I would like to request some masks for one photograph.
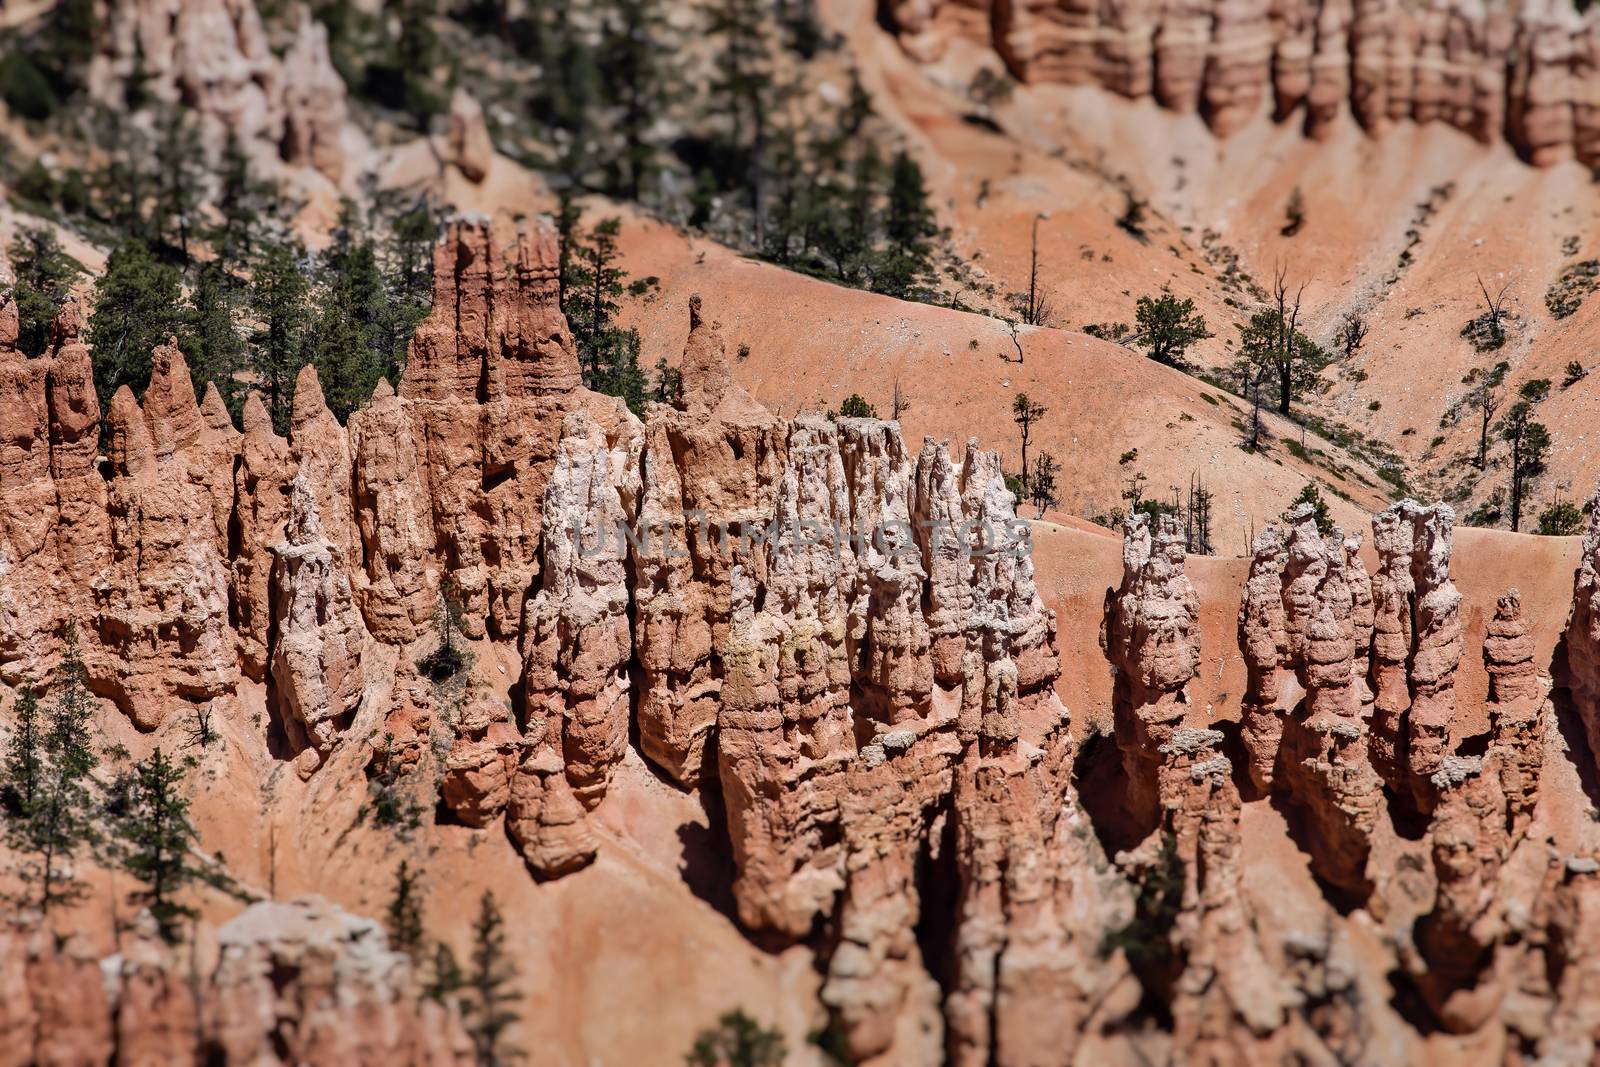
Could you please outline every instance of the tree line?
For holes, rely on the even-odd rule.
[[[130,902],[147,909],[168,943],[180,941],[184,923],[197,913],[181,899],[185,891],[200,882],[227,889],[226,874],[197,855],[198,836],[189,814],[190,801],[181,788],[188,762],[175,760],[158,746],[148,758],[130,763],[121,748],[103,750],[96,740],[95,707],[75,630],[67,630],[63,658],[47,687],[26,679],[17,687],[10,731],[0,763],[0,807],[5,811],[3,842],[17,858],[16,872],[22,887],[8,903],[47,918],[52,911],[79,903],[88,891],[78,863],[85,854],[132,876],[139,885],[129,895]],[[99,773],[103,760],[116,768],[109,777]]]
[[[332,58],[356,98],[405,127],[427,133],[443,110],[451,87],[461,80],[460,55],[476,55],[473,91],[500,104],[486,110],[497,149],[547,174],[567,206],[591,193],[640,205],[670,222],[705,232],[735,249],[840,283],[910,299],[937,299],[941,269],[959,271],[932,211],[921,167],[905,150],[884,148],[888,128],[874,117],[869,96],[852,69],[841,93],[819,93],[807,65],[839,48],[815,16],[814,0],[707,0],[684,7],[661,0],[465,0],[388,0],[375,12],[342,0],[323,0],[312,9],[328,28]]]

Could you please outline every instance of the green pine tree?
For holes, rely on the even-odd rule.
[[[157,118],[154,160],[154,195],[151,206],[150,228],[157,243],[185,265],[190,262],[190,239],[195,236],[204,178],[202,147],[189,110],[180,106],[163,106]]]
[[[687,1058],[688,1067],[778,1067],[784,1060],[785,1046],[781,1033],[775,1029],[764,1028],[742,1010],[735,1010],[720,1016],[717,1027],[700,1032]]]
[[[250,310],[258,325],[249,336],[252,368],[259,382],[265,387],[267,406],[278,434],[288,434],[292,409],[294,381],[299,370],[307,361],[307,332],[311,323],[311,308],[308,299],[309,288],[302,265],[304,250],[295,239],[268,241],[251,281]]]
[[[572,327],[585,384],[596,391],[620,397],[637,413],[641,413],[649,387],[639,361],[640,340],[636,330],[620,328],[615,322],[624,295],[639,298],[659,288],[659,279],[652,277],[631,280],[620,264],[620,219],[614,217],[600,221],[585,235],[578,234],[573,223],[574,236],[567,251],[565,312]]]
[[[91,347],[95,382],[102,409],[108,408],[111,397],[121,385],[130,385],[136,397],[141,397],[149,382],[152,350],[183,332],[184,312],[177,270],[159,262],[144,241],[128,238],[114,249],[98,284],[86,340]]]
[[[13,721],[0,768],[0,800],[8,814],[15,818],[26,818],[35,808],[44,774],[44,742],[46,722],[33,685],[25,683],[20,686],[12,713]]]
[[[614,134],[621,146],[605,163],[605,189],[613,195],[636,201],[641,200],[658,170],[660,115],[679,98],[681,78],[674,61],[679,52],[662,0],[608,0],[600,5],[601,29],[597,60],[599,68],[612,76],[598,81],[607,102],[614,111]]]
[[[420,954],[424,941],[421,894],[417,875],[406,860],[402,860],[397,870],[394,888],[387,912],[387,926],[391,945],[416,959]]]
[[[883,220],[884,246],[873,274],[875,291],[905,299],[924,299],[928,294],[935,275],[933,242],[940,232],[928,196],[921,168],[905,151],[899,151],[892,161]]]
[[[237,278],[250,267],[277,204],[277,191],[275,185],[255,177],[251,160],[230,127],[224,144],[216,177],[217,186],[212,205],[217,219],[205,234],[215,262],[226,278]]]
[[[471,966],[464,983],[467,993],[466,1015],[479,1064],[483,1067],[494,1067],[511,1062],[517,1055],[506,1041],[506,1030],[520,1018],[512,1007],[518,996],[512,987],[518,974],[515,965],[507,953],[504,921],[491,892],[486,891],[481,899],[479,916],[474,925],[474,938]]]
[[[220,261],[214,260],[199,266],[188,300],[183,345],[197,396],[203,396],[207,382],[215,383],[230,414],[237,419],[242,409],[245,390],[235,376],[247,365],[248,351],[236,323],[236,293]]]
[[[148,908],[166,942],[177,943],[181,934],[181,920],[195,917],[195,910],[176,899],[186,887],[206,874],[190,859],[199,839],[189,815],[190,801],[182,792],[183,770],[157,747],[149,758],[139,762],[113,786],[109,808],[115,841],[112,852],[119,866],[145,885],[130,895],[134,903]]]
[[[457,996],[464,985],[465,979],[453,950],[444,942],[436,942],[432,965],[432,972],[423,992],[424,997],[442,1002]]]
[[[52,907],[74,903],[87,889],[72,870],[72,861],[83,848],[97,841],[92,773],[98,764],[91,737],[94,706],[75,630],[68,629],[64,656],[53,683],[54,697],[42,718],[33,799],[3,826],[6,846],[21,857],[18,874],[28,887],[22,897],[47,916]]]
[[[82,273],[78,264],[63,251],[53,230],[44,226],[21,226],[8,249],[16,279],[10,290],[15,300],[19,319],[18,347],[28,357],[38,357],[48,348],[50,326],[56,312],[65,301],[74,282]]]

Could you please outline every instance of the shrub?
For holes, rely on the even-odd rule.
[[[841,405],[838,412],[839,417],[848,418],[878,418],[877,413],[873,405],[868,402],[858,394],[852,393]]]
[[[700,1032],[687,1058],[688,1067],[778,1067],[784,1060],[785,1046],[781,1033],[775,1029],[764,1028],[739,1008],[721,1016],[716,1026]]]
[[[1555,500],[1538,515],[1537,534],[1548,536],[1572,536],[1582,532],[1584,519],[1581,509],[1572,501]]]
[[[1285,510],[1284,517],[1286,522],[1289,514],[1303,504],[1309,504],[1313,506],[1314,519],[1319,533],[1325,536],[1332,532],[1333,523],[1328,506],[1315,483],[1308,482]]]

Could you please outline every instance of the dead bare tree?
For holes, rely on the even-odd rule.
[[[1364,315],[1359,310],[1352,310],[1345,313],[1342,319],[1337,341],[1347,359],[1353,357],[1363,345],[1369,333],[1369,325]]]
[[[911,407],[911,400],[903,393],[900,380],[897,375],[894,384],[891,407],[891,420],[898,421],[903,413]]]

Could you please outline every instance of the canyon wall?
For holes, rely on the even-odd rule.
[[[955,40],[995,51],[1013,77],[1027,84],[1095,85],[1134,99],[1149,97],[1173,111],[1200,113],[1213,130],[1225,137],[1268,108],[1278,121],[1300,112],[1309,135],[1321,138],[1344,113],[1372,132],[1397,122],[1445,122],[1485,142],[1503,139],[1533,163],[1543,165],[1574,158],[1590,166],[1600,161],[1600,12],[1580,12],[1566,0],[1517,5],[1446,0],[1421,5],[1392,0],[1137,0],[1106,4],[1075,0],[897,0],[888,6],[906,51],[923,62],[937,62]]]
[[[143,399],[124,389],[100,412],[76,306],[61,311],[48,354],[29,360],[15,349],[15,308],[0,309],[0,682],[45,679],[74,623],[94,692],[139,731],[159,731],[197,706],[242,719],[245,698],[261,695],[274,755],[306,781],[352,752],[375,778],[417,776],[442,820],[501,833],[541,882],[583,870],[614,840],[599,812],[634,745],[671,788],[701,791],[732,864],[731,915],[753,942],[815,952],[831,1045],[853,1062],[1032,1065],[1121,1060],[1279,1063],[1348,1061],[1375,1040],[1420,1056],[1426,1032],[1469,1035],[1565,1063],[1595,1055],[1593,959],[1600,862],[1557,844],[1540,780],[1568,757],[1518,592],[1507,590],[1471,652],[1451,568],[1453,514],[1406,500],[1373,517],[1373,554],[1302,507],[1256,540],[1238,616],[1238,648],[1207,647],[1181,530],[1169,517],[1136,515],[1124,526],[1122,579],[1093,619],[1114,684],[1108,733],[1071,719],[1059,693],[1058,619],[1037,589],[1029,541],[996,453],[929,439],[912,449],[892,421],[769,414],[735,381],[711,313],[693,299],[681,394],[638,416],[586,388],[558,300],[554,235],[541,225],[504,244],[485,223],[456,222],[437,247],[433,310],[415,335],[402,381],[338,424],[310,368],[300,372],[287,440],[252,395],[236,430],[213,388],[197,395],[177,346],[158,348]],[[428,1033],[406,1062],[458,1063],[459,1043],[387,951],[313,903],[256,906],[226,927],[201,1027],[152,947],[125,951],[111,982],[122,1010],[31,993],[11,1009],[37,1035],[81,1013],[79,1041],[135,1059],[140,1042],[199,1042],[250,1062],[343,1062],[341,1019],[380,1016],[384,1049]],[[1249,808],[1281,819],[1322,918],[1288,932],[1247,886],[1261,831]],[[1573,718],[1596,736],[1598,519],[1586,542],[1566,646]],[[34,991],[96,965],[21,928],[0,952],[0,970]],[[260,1050],[261,973],[352,983],[335,1007],[277,992],[292,1042]],[[1237,720],[1190,696],[1197,676],[1237,650],[1249,674]],[[1465,655],[1482,656],[1490,687],[1483,702],[1457,693]],[[1371,1000],[1376,982],[1417,1006],[1403,1012]],[[1392,940],[1374,959],[1372,923]]]

